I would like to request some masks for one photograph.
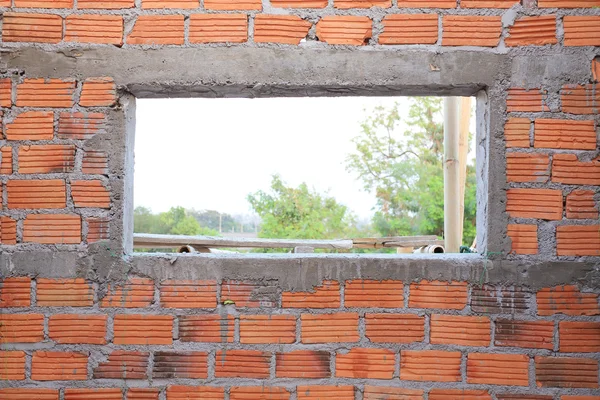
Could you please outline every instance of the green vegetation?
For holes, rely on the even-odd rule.
[[[136,207],[134,211],[134,232],[142,233],[161,234],[186,235],[218,235],[218,231],[205,227],[201,226],[199,222],[186,210],[182,207],[173,207],[167,212],[157,214],[153,214],[150,209],[143,207]]]

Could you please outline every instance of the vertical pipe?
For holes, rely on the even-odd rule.
[[[459,202],[460,188],[459,155],[459,100],[455,97],[446,97],[444,100],[444,235],[446,252],[451,253],[459,252],[460,244],[460,200]]]
[[[460,188],[459,203],[460,201],[459,210],[460,213],[459,220],[460,227],[459,232],[459,241],[461,245],[463,242],[464,218],[467,167],[468,145],[470,125],[471,105],[471,97],[462,97],[460,98],[459,147],[459,167],[460,181],[459,179]]]

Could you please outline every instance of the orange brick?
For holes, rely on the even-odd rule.
[[[432,314],[430,322],[430,342],[433,344],[451,344],[469,346],[489,346],[491,339],[491,326],[489,318],[485,317],[469,316],[460,316]]]
[[[501,16],[466,16],[448,15],[443,17],[442,22],[443,26],[442,45],[447,46],[473,46],[494,47],[499,44],[502,29]]]
[[[0,351],[0,381],[5,380],[25,380],[25,353],[22,351]]]
[[[106,388],[90,389],[66,388],[64,398],[66,400],[93,400],[97,399],[108,400],[121,400],[123,395],[122,394],[122,389],[118,388]]]
[[[206,315],[184,316],[179,317],[179,334],[181,342],[197,342],[220,343],[232,343],[234,338],[234,319],[232,315],[224,316],[216,314],[211,315]]]
[[[600,7],[600,0],[538,0],[538,7],[541,8],[585,8]]]
[[[181,352],[161,351],[154,354],[154,363],[152,375],[153,379],[173,379],[206,379],[208,375],[207,352]]]
[[[142,0],[142,9],[160,9],[171,8],[188,9],[192,9],[200,7],[200,3],[199,0]]]
[[[365,45],[372,36],[372,21],[369,17],[363,16],[324,16],[318,22],[316,26],[316,35],[320,41],[333,45]]]
[[[597,146],[597,142],[594,121],[561,120],[553,119],[535,119],[535,126],[534,147],[539,148],[571,149],[582,150],[594,150]]]
[[[184,42],[184,15],[141,15],[137,19],[131,32],[127,38],[127,43],[134,45],[170,45],[182,45]]]
[[[528,374],[529,358],[527,355],[515,354],[499,354],[477,353],[469,353],[467,359],[467,383],[474,384],[508,385],[517,386],[529,386]]]
[[[424,317],[412,314],[394,314],[388,313],[374,314],[368,313],[365,316],[366,330],[366,336],[372,343],[405,343],[422,342],[424,339]]]
[[[127,400],[158,400],[160,391],[160,388],[129,388],[127,391]]]
[[[54,117],[52,112],[38,111],[28,111],[20,114],[10,123],[6,123],[6,140],[52,140],[54,135]]]
[[[87,368],[88,356],[82,353],[72,352],[61,352],[37,351],[33,353],[31,372],[31,379],[35,381],[87,380]]]
[[[274,7],[279,8],[325,8],[329,2],[326,0],[273,0],[269,3]]]
[[[236,43],[246,42],[248,38],[248,16],[245,14],[193,14],[190,16],[189,37],[189,43],[217,43],[221,42]]]
[[[410,350],[401,350],[400,363],[400,380],[417,381],[454,382],[461,381],[460,365],[461,361],[461,352],[456,352],[429,350],[422,351]]]
[[[27,388],[5,388],[0,390],[0,400],[28,400],[32,399],[41,400],[59,400],[59,389],[49,389]]]
[[[97,218],[91,217],[86,219],[88,226],[87,243],[95,243],[95,242],[108,240],[110,236],[110,220],[107,218]]]
[[[561,400],[600,400],[600,396],[567,396],[563,395],[562,397],[561,395]]]
[[[509,224],[507,227],[507,234],[511,240],[511,253],[525,255],[537,254],[538,252],[537,225],[533,224]]]
[[[80,105],[85,107],[102,106],[109,106],[114,105],[117,99],[115,80],[109,77],[101,77],[99,78],[89,78],[84,81],[82,88],[81,96],[79,102]]]
[[[530,138],[531,120],[524,118],[509,118],[504,128],[504,134],[507,148],[522,147],[530,147]]]
[[[41,342],[44,338],[43,328],[44,320],[44,316],[40,314],[5,314],[0,313],[0,343],[32,343]]]
[[[338,313],[334,314],[301,314],[301,339],[302,343],[317,343],[340,342],[356,342],[359,340],[358,327],[358,313]]]
[[[64,40],[67,42],[91,43],[102,44],[111,44],[119,46],[123,45],[123,33],[124,25],[122,16],[113,15],[80,14],[82,15],[70,15],[66,17],[65,28],[65,35]]]
[[[510,8],[514,5],[519,3],[519,0],[461,0],[461,8],[496,8],[505,9]]]
[[[562,191],[553,189],[532,189],[520,188],[518,189],[507,189],[507,197],[506,210],[512,218],[536,218],[550,220],[562,220],[563,200]]]
[[[151,315],[119,314],[114,317],[114,335],[113,344],[131,344],[152,345],[157,344],[168,345],[172,344],[173,317],[165,315]]]
[[[334,0],[334,7],[338,9],[364,8],[380,7],[381,8],[388,8],[392,6],[391,0]]]
[[[168,308],[215,308],[217,304],[216,294],[217,292],[217,281],[167,280],[162,283],[160,290],[161,307]]]
[[[250,386],[244,386],[242,387],[232,387],[230,391],[230,400],[286,400],[290,398],[290,394],[284,387]]]
[[[600,46],[600,35],[598,35],[600,28],[600,16],[563,16],[564,34],[564,46]]]
[[[537,301],[538,315],[543,316],[553,315],[560,313],[568,315],[600,315],[600,306],[598,305],[599,295],[592,293],[581,293],[577,286],[571,285],[567,285],[550,288],[544,288],[537,292]]]
[[[8,217],[0,217],[0,243],[4,245],[16,245],[16,221]]]
[[[58,127],[58,138],[84,140],[92,138],[95,134],[105,130],[106,116],[101,113],[82,113],[78,112],[74,113],[64,112],[65,113],[60,113]]]
[[[73,8],[74,2],[73,0],[14,0],[14,6],[18,8]]]
[[[271,343],[278,344],[289,344],[295,342],[296,330],[296,317],[291,315],[240,315],[240,342],[244,344],[267,344]]]
[[[97,367],[93,369],[93,379],[146,379],[147,375],[146,371],[148,366],[149,356],[149,352],[121,351],[112,351],[106,362],[100,362]]]
[[[588,162],[583,161],[579,161],[577,155],[573,154],[553,154],[552,171],[552,182],[556,182],[565,184],[584,185],[600,185],[600,156]]]
[[[232,11],[235,10],[262,10],[262,2],[259,0],[204,0],[204,6],[206,10]]]
[[[135,0],[78,0],[78,9],[114,9],[133,8]]]
[[[457,7],[457,0],[398,0],[398,7],[403,8],[403,7],[410,8],[438,8],[449,9]]]
[[[77,83],[73,80],[49,79],[25,79],[23,82],[17,85],[17,94],[16,105],[20,107],[49,107],[53,108],[57,107],[68,108],[74,106],[74,94]]]
[[[365,385],[364,388],[363,400],[379,400],[383,399],[390,400],[423,400],[423,390],[419,389],[411,389],[392,387],[386,387],[370,385]]]
[[[105,338],[106,334],[107,319],[107,315],[67,314],[56,314],[50,316],[49,323],[49,338],[58,343],[65,344],[106,344]]]
[[[11,107],[12,103],[12,82],[10,78],[2,78],[0,81],[0,107]]]
[[[23,242],[29,242],[45,244],[77,244],[81,243],[81,218],[79,215],[65,214],[29,214],[24,221]]]
[[[596,84],[589,84],[585,85],[564,85],[560,93],[561,95],[562,108],[565,113],[584,115],[595,115],[600,113],[600,90],[597,89]]]
[[[108,156],[106,152],[100,151],[96,151],[88,150],[84,152],[82,163],[82,172],[86,174],[97,174],[108,175]]]
[[[485,390],[478,390],[456,389],[432,389],[429,393],[428,400],[446,400],[450,399],[455,400],[491,400],[492,398],[489,393]]]
[[[392,379],[395,367],[395,355],[394,351],[386,349],[364,348],[353,348],[346,353],[338,352],[336,356],[336,377],[375,379]]]
[[[600,57],[596,57],[592,62],[592,76],[594,81],[596,82],[600,82]],[[600,0],[598,0],[599,5],[600,7]],[[0,80],[0,84],[1,86],[1,82]],[[0,91],[1,93],[1,88]]]
[[[340,299],[340,287],[338,281],[323,281],[323,284],[314,288],[314,291],[310,292],[283,292],[282,297],[282,306],[285,308],[339,308],[341,304]]]
[[[559,348],[560,352],[600,352],[600,322],[587,322],[559,321]]]
[[[167,396],[167,400],[224,400],[224,387],[191,386],[182,386],[174,385],[172,386],[168,386],[166,392]]]
[[[311,23],[295,15],[274,15],[260,14],[255,16],[254,23],[254,41],[257,43],[278,43],[294,45],[298,45],[302,39],[306,37],[312,25]]]
[[[403,284],[401,281],[386,280],[382,281],[370,280],[350,280],[345,283],[344,307],[367,307],[390,308],[400,308],[404,307]]]
[[[438,39],[438,18],[437,14],[392,14],[387,16],[382,20],[383,30],[378,39],[380,44],[435,44]]]
[[[297,396],[298,400],[354,400],[354,386],[326,386],[316,385],[314,386],[297,386]]]
[[[154,296],[154,283],[152,279],[144,278],[139,278],[131,277],[126,283],[119,285],[109,285],[105,296],[101,301],[99,306],[104,307],[137,308],[148,307],[152,303]]]
[[[505,44],[510,47],[519,46],[538,45],[557,44],[556,29],[556,15],[548,15],[546,16],[530,17],[518,18],[509,30],[509,36],[505,40]]]
[[[552,400],[555,398],[551,395],[543,395],[521,394],[497,394],[496,396],[498,400]]]
[[[471,302],[470,300],[471,311],[478,313],[511,314],[527,313],[529,310],[529,305],[531,297],[531,292],[526,288],[519,286],[474,285],[471,290]]]
[[[252,350],[219,350],[216,352],[215,369],[215,377],[218,378],[249,378],[264,379],[269,377],[270,373],[270,365],[271,353]]]
[[[409,307],[414,308],[454,309],[459,310],[465,308],[467,301],[467,283],[454,281],[450,282],[438,281],[428,281],[422,280],[410,285],[409,303]]]
[[[3,16],[2,35],[3,42],[26,42],[49,43],[59,43],[62,39],[62,17],[58,15],[34,13],[27,13],[5,12]]]
[[[3,146],[5,147],[0,147],[0,175],[8,175],[12,174],[13,170],[12,165],[13,161],[12,152],[12,147],[8,146]]]
[[[103,208],[110,208],[110,193],[100,180],[75,180],[71,182],[71,193],[73,198],[74,204],[76,208],[88,208],[92,207]]]
[[[507,153],[506,157],[507,167],[507,182],[547,182],[550,174],[550,165],[549,156],[546,154],[519,153],[515,152],[513,153]]]
[[[330,365],[330,356],[329,352],[325,351],[299,350],[285,353],[277,353],[276,358],[276,378],[300,378],[313,379],[328,378],[331,376]]]
[[[544,349],[553,350],[554,321],[527,321],[503,319],[498,319],[495,325],[495,345],[504,347],[508,346],[513,347]]]
[[[272,308],[278,305],[278,288],[271,283],[252,282],[240,281],[224,281],[221,287],[221,304],[227,300],[234,302],[236,307],[263,308]]]
[[[0,309],[14,307],[30,307],[31,278],[27,277],[13,277],[11,278],[5,278],[0,281]]]
[[[539,89],[512,88],[508,90],[507,105],[507,112],[535,112],[550,111],[550,110],[547,104],[547,92]]]
[[[586,226],[574,225],[558,226],[556,230],[557,246],[557,256],[596,256],[600,255],[600,224]]]
[[[575,190],[567,195],[566,206],[566,216],[570,219],[599,219],[599,210],[595,200],[594,201],[595,192],[590,190]]]
[[[37,290],[36,297],[38,306],[57,307],[63,306],[76,307],[88,307],[93,305],[93,289],[91,285],[82,278],[66,279],[37,278]]]
[[[75,157],[75,145],[34,145],[28,146],[26,145],[19,148],[18,157],[18,172],[26,174],[33,173],[73,172]]]
[[[545,357],[539,356],[535,356],[535,363],[537,387],[579,388],[598,388],[598,361],[593,359],[578,358]]]

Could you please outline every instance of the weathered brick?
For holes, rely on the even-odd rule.
[[[25,42],[48,43],[59,43],[62,39],[62,16],[52,14],[30,13],[5,12],[3,16],[2,35],[3,42]]]
[[[507,105],[507,112],[537,112],[550,111],[550,110],[547,104],[547,92],[540,89],[512,88],[508,90]]]
[[[341,304],[340,297],[340,287],[338,281],[324,281],[321,286],[314,287],[314,290],[310,292],[283,292],[282,297],[282,308],[339,308]]]
[[[2,388],[0,391],[0,400],[29,400],[33,399],[40,400],[59,400],[59,389],[51,389],[29,388]]]
[[[19,148],[18,157],[18,172],[24,174],[35,173],[73,172],[75,160],[75,145],[26,145]]]
[[[359,340],[358,327],[358,313],[337,313],[333,314],[301,314],[301,339],[302,343],[317,343],[340,342],[356,342]]]
[[[160,292],[160,296],[161,306],[165,308],[215,308],[217,304],[217,282],[210,280],[205,281],[197,280],[168,280],[161,283]]]
[[[506,210],[512,218],[535,218],[549,220],[558,220],[562,219],[563,205],[563,196],[561,190],[551,189],[538,189],[516,188],[507,190],[507,197]]]
[[[537,386],[542,387],[573,388],[598,388],[598,361],[593,359],[581,358],[547,357],[535,356],[535,367]]]
[[[528,311],[531,294],[528,289],[516,286],[502,286],[484,285],[482,286],[473,286],[471,294],[471,310],[478,313],[504,313],[513,314],[524,313]]]
[[[598,90],[596,84],[589,84],[585,85],[565,85],[560,92],[562,105],[562,110],[567,113],[582,115],[595,115],[600,113],[600,90]]]
[[[73,8],[74,2],[73,0],[14,0],[15,7],[20,8]]]
[[[579,161],[577,155],[573,154],[554,154],[552,164],[552,182],[556,182],[565,184],[584,185],[600,185],[600,156],[588,162],[583,161]]]
[[[97,217],[90,217],[85,219],[88,225],[87,243],[96,243],[94,242],[109,240],[110,234],[110,219],[103,217],[95,218]]]
[[[491,324],[488,317],[444,315],[432,314],[430,321],[430,343],[435,344],[449,344],[469,346],[489,346],[491,339]]]
[[[142,0],[142,9],[162,9],[169,8],[190,9],[199,8],[200,4],[199,0]]]
[[[78,9],[114,9],[133,8],[135,0],[78,0]]]
[[[65,34],[64,41],[69,42],[105,44],[111,44],[119,46],[123,45],[123,37],[124,25],[122,16],[114,15],[81,14],[79,15],[70,15],[65,18]]]
[[[449,399],[456,400],[491,400],[492,398],[488,391],[484,390],[455,389],[454,389],[432,389],[429,393],[428,400],[445,400]]]
[[[338,9],[366,8],[377,7],[384,8],[388,8],[392,6],[392,0],[334,0],[334,7]]]
[[[58,343],[65,344],[95,344],[99,345],[107,343],[105,339],[107,326],[107,315],[71,314],[56,314],[50,316],[48,325],[49,333],[49,338]]]
[[[111,106],[115,104],[117,99],[116,85],[112,77],[99,77],[97,78],[88,78],[83,83],[79,104],[84,107]]]
[[[372,343],[405,343],[422,342],[424,339],[424,317],[413,314],[397,314],[385,313],[377,314],[365,313],[366,336]]]
[[[79,215],[67,214],[29,214],[24,221],[23,242],[29,242],[45,244],[77,244],[81,243],[81,218]]]
[[[0,147],[0,175],[8,175],[12,174],[13,170],[12,163],[13,165],[12,147],[8,146]]]
[[[239,43],[246,42],[248,38],[248,16],[245,14],[191,14],[189,21],[189,43],[216,43],[220,42]]]
[[[409,307],[414,308],[454,309],[460,310],[466,306],[467,300],[467,283],[454,281],[450,282],[438,281],[430,281],[422,280],[410,285],[409,303]]]
[[[44,338],[43,328],[44,320],[44,316],[40,314],[12,314],[0,313],[0,343],[34,343],[42,341]]]
[[[297,386],[297,396],[298,400],[354,400],[354,387],[350,385],[328,386],[315,385],[313,386]]]
[[[204,0],[204,7],[208,10],[220,10],[224,11],[241,10],[262,10],[262,2],[259,0]]]
[[[233,342],[234,336],[234,319],[232,315],[222,316],[217,314],[209,315],[179,316],[179,334],[181,342],[198,342],[221,343],[229,343]]]
[[[353,348],[346,353],[338,352],[336,356],[336,377],[351,378],[380,379],[392,379],[395,367],[395,355],[394,351],[386,349],[362,348]]]
[[[538,253],[537,225],[533,224],[508,224],[507,229],[507,234],[511,241],[511,253],[523,255],[532,255]]]
[[[258,14],[254,20],[254,41],[258,43],[280,43],[284,44],[297,45],[307,36],[312,24],[298,16],[292,15],[276,15]]]
[[[563,16],[564,34],[564,46],[600,46],[600,35],[598,35],[600,28],[600,16]]]
[[[510,47],[519,46],[538,45],[557,44],[556,29],[556,15],[545,15],[534,17],[524,17],[516,20],[509,30],[509,35],[505,40],[505,44]]]
[[[107,361],[101,362],[98,365],[93,371],[93,379],[146,379],[147,375],[146,371],[148,366],[149,356],[149,352],[123,351],[112,351],[108,357]]]
[[[22,351],[0,351],[0,381],[5,380],[25,380],[25,353]]]
[[[9,78],[2,78],[0,81],[0,107],[11,107],[12,103],[12,80]]]
[[[269,2],[273,7],[280,8],[325,8],[329,2],[326,0],[273,0]]]
[[[558,226],[556,229],[556,235],[557,245],[556,250],[558,256],[600,256],[600,225],[595,225],[570,225]]]
[[[298,350],[289,352],[276,354],[276,378],[298,378],[313,379],[328,378],[331,376],[330,367],[330,356],[329,352],[325,351]]]
[[[528,386],[529,382],[528,376],[529,356],[520,354],[503,354],[481,353],[469,353],[467,359],[467,383],[474,384],[508,385],[515,386]]]
[[[6,140],[52,140],[54,135],[53,121],[54,117],[52,112],[40,111],[28,111],[21,113],[11,122],[6,124]]]
[[[82,353],[72,352],[35,351],[32,358],[31,379],[35,381],[49,381],[72,380],[87,380],[87,370],[88,356]]]
[[[392,45],[405,44],[435,44],[438,39],[438,18],[437,14],[391,14],[384,17],[382,21],[383,30],[378,39],[379,44],[388,44]]]
[[[457,352],[430,350],[401,350],[400,361],[400,380],[417,381],[454,382],[461,381],[460,365],[461,361],[461,353]]]
[[[363,16],[324,16],[318,22],[316,26],[316,35],[319,41],[325,42],[332,45],[357,45],[355,46],[365,45],[372,36],[372,21],[369,17]]]
[[[208,375],[207,352],[197,352],[199,351],[189,352],[160,351],[154,353],[154,364],[152,374],[153,379],[206,379]]]
[[[281,387],[255,386],[235,386],[230,388],[230,400],[288,400],[290,397],[290,393],[285,388]]]
[[[159,400],[160,388],[128,388],[126,396],[127,400]]]
[[[504,129],[504,134],[507,148],[522,147],[530,147],[530,138],[531,120],[527,118],[509,118],[506,123]]]
[[[442,42],[442,46],[471,46],[494,47],[499,44],[502,27],[501,16],[471,16],[445,15],[442,20],[443,27]]]
[[[600,400],[600,396],[572,396],[564,395],[559,398],[562,400]]]
[[[410,8],[438,8],[449,9],[457,7],[457,0],[398,0],[398,7],[403,8],[403,7]]]
[[[386,280],[382,281],[372,280],[350,280],[345,282],[344,307],[366,307],[389,308],[401,308],[404,306],[403,285],[402,281]]]
[[[133,277],[128,279],[128,281],[120,285],[109,285],[106,295],[102,299],[100,303],[100,307],[113,307],[128,308],[147,307],[152,303],[154,296],[154,283],[152,279],[144,278],[137,278]]]
[[[32,107],[69,108],[74,105],[74,94],[76,86],[75,80],[47,79],[25,79],[23,82],[17,85],[17,94],[16,105],[20,107]]]
[[[519,3],[519,0],[461,0],[461,8],[496,8],[505,9],[510,8],[514,5]]]
[[[544,395],[522,394],[497,394],[496,396],[498,400],[552,400],[555,398],[551,395]]]
[[[37,288],[36,297],[38,306],[53,307],[67,306],[70,307],[88,307],[93,305],[93,289],[90,283],[81,278],[67,279],[59,279],[37,278]]]
[[[215,364],[215,377],[220,378],[233,378],[237,377],[242,378],[249,378],[264,379],[269,377],[270,373],[270,365],[271,353],[253,350],[217,350]]]
[[[95,134],[105,130],[106,116],[102,113],[84,113],[78,112],[72,113],[68,112],[60,113],[58,125],[58,137],[66,139],[86,140],[92,138]]]
[[[66,207],[66,188],[65,181],[61,179],[56,179],[52,180],[11,180],[7,182],[8,204],[8,209],[56,209]]]
[[[107,400],[120,400],[123,398],[122,389],[118,388],[65,388],[64,400],[94,400],[98,399]]]
[[[73,180],[71,183],[71,192],[74,204],[76,208],[110,208],[111,201],[110,200],[110,193],[109,191],[100,180]]]
[[[166,315],[147,315],[119,314],[114,317],[114,335],[113,344],[137,344],[146,345],[157,344],[168,345],[172,344],[173,317]]]
[[[423,400],[423,390],[419,389],[412,389],[393,387],[387,387],[371,385],[365,385],[364,387],[363,400],[380,400],[384,399],[389,400]]]
[[[134,45],[182,45],[184,42],[184,15],[141,15],[137,19],[133,28],[127,38],[127,43]]]
[[[15,220],[8,217],[0,217],[0,243],[3,245],[16,245],[16,237],[17,225]]]
[[[192,386],[187,386],[173,385],[167,387],[166,393],[167,397],[167,400],[224,400],[224,387]]]
[[[240,315],[240,342],[246,344],[258,344],[262,343],[267,344],[271,343],[280,344],[289,344],[295,342],[296,321],[296,317],[292,315]]]
[[[0,281],[0,309],[4,308],[19,307],[30,307],[31,278],[27,277],[13,277],[11,278],[5,278]]]
[[[566,202],[566,217],[570,219],[599,219],[599,207],[596,201],[594,200],[595,192],[590,190],[575,190],[567,195]]]
[[[600,352],[600,322],[587,322],[565,321],[559,321],[559,348],[560,352]]]
[[[600,0],[538,0],[536,5],[540,8],[585,8],[600,7]]]
[[[544,183],[548,181],[550,174],[550,164],[549,155],[545,154],[525,153],[520,153],[514,152],[512,153],[507,153],[506,158],[507,168],[506,173],[508,182],[539,182]]]
[[[592,60],[592,77],[595,82],[600,82],[600,57],[597,57]],[[600,7],[600,0],[598,0],[598,4]],[[0,87],[2,85],[0,80]],[[0,91],[1,93],[1,88]]]
[[[100,151],[86,150],[84,153],[82,163],[82,172],[85,174],[95,174],[108,175],[109,170],[108,167],[108,156],[106,152]]]
[[[597,144],[595,124],[593,120],[586,121],[551,119],[535,119],[534,147],[539,148],[569,149],[578,150],[592,150],[596,149]]]
[[[537,293],[537,303],[538,315],[545,316],[562,313],[568,315],[600,315],[600,307],[598,303],[599,295],[594,293],[581,292],[577,286],[571,285],[540,289]]]

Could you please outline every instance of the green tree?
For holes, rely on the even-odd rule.
[[[362,134],[354,138],[355,151],[347,157],[347,170],[357,175],[363,182],[365,189],[375,194],[377,201],[376,212],[373,218],[374,228],[383,236],[433,234],[443,236],[443,145],[442,98],[417,97],[411,99],[407,119],[403,122],[407,128],[404,133],[400,132],[401,120],[398,103],[391,110],[380,106],[361,124]],[[465,197],[464,242],[470,244],[475,235],[475,166],[469,166],[467,170],[467,185]]]
[[[163,234],[184,235],[218,235],[217,231],[201,226],[195,218],[189,214],[189,212],[182,207],[172,207],[169,211],[157,214],[153,214],[150,209],[143,207],[136,207],[134,211],[134,232],[141,233]]]

